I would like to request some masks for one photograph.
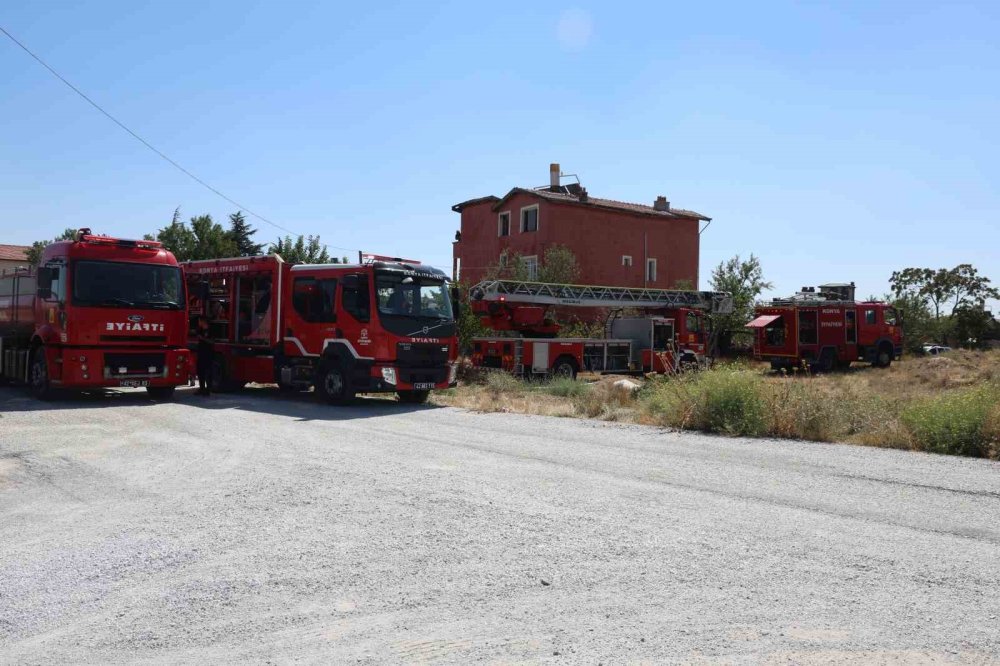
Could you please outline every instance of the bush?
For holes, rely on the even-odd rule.
[[[759,436],[767,432],[767,405],[763,378],[759,374],[732,367],[722,367],[709,372],[695,373],[670,379],[657,380],[657,385],[647,392],[647,408],[656,419],[669,426],[733,435]]]
[[[992,384],[984,386],[947,392],[935,397],[918,400],[902,411],[902,420],[912,434],[917,447],[931,452],[971,456],[988,456],[995,450],[997,439],[997,405],[1000,400],[1000,386]]]
[[[496,370],[487,373],[485,383],[487,391],[495,397],[509,393],[519,393],[525,391],[525,386],[522,381],[505,371],[501,370]]]
[[[588,384],[571,378],[557,378],[544,385],[543,390],[547,393],[554,396],[572,398],[579,396],[589,391],[591,388]]]

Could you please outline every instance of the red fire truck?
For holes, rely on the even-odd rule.
[[[10,381],[27,383],[36,397],[46,399],[57,389],[84,389],[102,387],[145,387],[154,398],[169,398],[177,385],[187,383],[189,354],[186,344],[186,321],[182,274],[173,255],[158,242],[125,240],[93,235],[89,229],[80,229],[75,240],[52,243],[44,249],[39,266],[14,269],[0,275],[0,377]]]
[[[669,373],[688,367],[706,365],[710,355],[708,314],[731,312],[733,303],[728,293],[537,283],[503,280],[481,282],[469,291],[472,308],[484,324],[493,330],[517,333],[519,337],[486,337],[473,339],[472,364],[477,367],[500,368],[521,376],[574,376],[581,371],[608,373],[648,372]],[[555,307],[610,310],[603,338],[556,338],[560,327],[552,313]],[[642,316],[620,316],[624,309],[641,310]]]
[[[250,382],[275,383],[285,389],[304,390],[314,386],[318,396],[332,403],[346,403],[358,393],[395,392],[402,402],[425,402],[431,390],[455,386],[457,350],[456,327],[453,311],[454,293],[449,293],[447,279],[441,271],[412,262],[369,260],[362,264],[290,265],[276,255],[185,262],[184,267],[189,293],[190,335],[196,336],[198,317],[207,317],[215,355],[213,382],[216,390],[233,390]]]
[[[754,331],[754,357],[760,360],[769,361],[773,369],[807,366],[813,370],[829,371],[836,367],[848,367],[853,361],[865,361],[877,367],[887,367],[902,355],[903,347],[902,315],[888,303],[874,301],[855,302],[855,284],[824,284],[818,288],[806,287],[792,297],[775,299],[768,305],[758,306],[755,311],[756,318],[746,326]]]

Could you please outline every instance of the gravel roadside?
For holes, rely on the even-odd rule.
[[[840,445],[731,439],[588,421],[407,406],[375,399],[337,409],[263,389],[205,399],[184,391],[176,402],[155,404],[136,391],[39,405],[11,389],[0,389],[0,659],[2,663],[159,661],[190,662],[278,661],[381,663],[498,661],[780,663],[1000,663],[1000,463]]]

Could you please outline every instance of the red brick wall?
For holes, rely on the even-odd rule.
[[[645,257],[657,258],[657,281],[648,285],[662,288],[673,287],[678,280],[687,280],[698,288],[699,220],[650,216],[548,201],[526,194],[517,194],[493,212],[494,201],[468,206],[461,213],[462,240],[453,244],[453,257],[461,260],[461,281],[471,283],[478,281],[489,266],[495,265],[502,251],[508,248],[526,256],[537,255],[542,262],[546,247],[557,244],[566,246],[575,254],[581,269],[580,283],[616,286],[645,287]],[[539,228],[537,232],[520,233],[520,207],[539,205]],[[511,236],[502,238],[497,237],[499,212],[511,211]],[[631,267],[622,267],[622,255],[630,255],[634,261]]]

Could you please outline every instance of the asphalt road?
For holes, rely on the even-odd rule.
[[[12,389],[0,389],[0,663],[222,662],[391,663],[431,662],[682,663],[1000,663],[1000,465],[991,462],[848,446],[717,438],[595,422],[407,406],[372,400],[341,409],[267,391],[203,399],[186,392],[176,403],[152,404],[141,392],[89,397],[42,406]]]

